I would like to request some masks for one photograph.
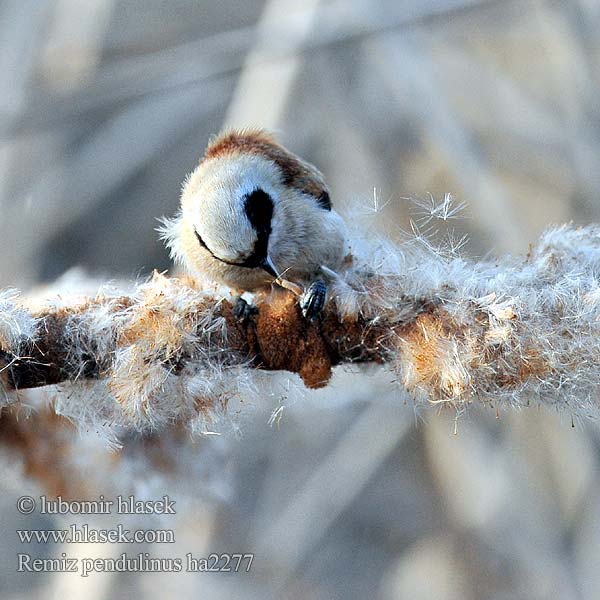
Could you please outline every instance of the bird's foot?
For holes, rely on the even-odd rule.
[[[325,303],[327,291],[327,287],[325,283],[322,279],[316,279],[309,287],[300,300],[300,307],[304,317],[311,321],[317,320],[323,310]]]
[[[251,320],[258,313],[258,309],[253,304],[249,304],[245,299],[240,296],[236,296],[233,300],[233,315],[238,321],[243,323]]]

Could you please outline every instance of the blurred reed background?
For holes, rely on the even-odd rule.
[[[158,216],[176,211],[181,180],[193,169],[210,136],[225,126],[263,126],[276,130],[289,148],[318,165],[328,177],[339,212],[383,210],[373,216],[379,230],[399,240],[409,227],[410,198],[438,198],[448,191],[467,204],[466,218],[455,222],[459,237],[469,234],[464,254],[524,253],[540,232],[553,223],[600,221],[600,4],[594,0],[338,0],[225,0],[2,0],[0,14],[0,287],[32,288],[77,266],[100,278],[132,278],[171,266],[154,230]],[[600,440],[597,424],[570,426],[570,421],[536,408],[514,415],[474,410],[454,423],[454,414],[416,411],[381,372],[368,375],[338,373],[334,386],[319,392],[302,392],[295,380],[274,425],[266,422],[281,400],[265,391],[265,404],[243,426],[242,437],[225,439],[228,492],[178,529],[177,545],[161,553],[256,552],[250,574],[115,574],[82,579],[72,574],[15,574],[14,492],[5,467],[3,508],[0,589],[3,598],[81,597],[94,598],[358,598],[450,600],[575,599],[600,597]],[[106,547],[93,551],[100,555],[117,551]]]

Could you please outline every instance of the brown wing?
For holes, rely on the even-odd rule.
[[[322,208],[328,210],[332,208],[329,191],[322,174],[312,165],[306,162],[280,145],[272,135],[262,130],[236,130],[223,133],[210,142],[202,160],[206,160],[229,154],[242,153],[258,154],[272,160],[281,170],[284,183],[311,195],[315,198]]]

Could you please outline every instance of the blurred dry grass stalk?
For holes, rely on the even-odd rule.
[[[129,294],[114,290],[86,298],[65,296],[41,302],[4,292],[0,309],[1,373],[5,407],[20,402],[24,389],[54,384],[52,408],[81,426],[107,426],[154,433],[176,426],[206,433],[235,401],[238,411],[256,403],[260,389],[256,374],[259,369],[296,371],[308,387],[326,386],[333,365],[355,362],[385,362],[415,401],[448,405],[458,410],[475,401],[496,407],[521,406],[532,398],[584,418],[597,416],[600,379],[600,228],[593,226],[577,229],[565,226],[547,232],[524,259],[505,258],[496,262],[472,262],[433,246],[418,234],[415,243],[395,247],[383,241],[354,243],[353,258],[335,280],[322,322],[309,324],[301,318],[295,299],[287,293],[275,291],[259,303],[259,315],[249,324],[235,320],[231,304],[187,279],[168,278],[157,273]]]

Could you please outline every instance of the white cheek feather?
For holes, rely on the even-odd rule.
[[[187,261],[185,248],[183,242],[182,230],[184,225],[183,219],[184,219],[181,209],[173,218],[161,217],[158,221],[162,224],[155,229],[159,234],[159,238],[163,241],[169,250],[172,260],[180,265],[185,265]]]
[[[281,196],[279,204],[275,207],[269,249],[271,257],[283,276],[293,280],[308,283],[318,275],[321,265],[336,270],[340,267],[343,256],[347,253],[345,228],[343,220],[335,211],[328,211],[319,206],[314,197],[289,187]]]

